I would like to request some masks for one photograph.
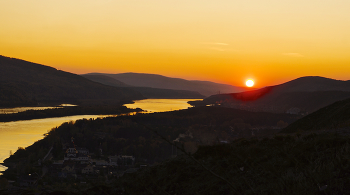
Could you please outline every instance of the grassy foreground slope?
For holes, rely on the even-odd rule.
[[[322,129],[334,129],[346,127],[350,127],[350,99],[340,101],[336,102],[304,117],[298,120],[291,124],[281,131],[281,133],[291,133],[299,131],[319,130]]]

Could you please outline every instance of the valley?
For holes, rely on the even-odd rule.
[[[234,193],[251,194],[280,194],[287,193],[310,194],[332,192],[339,194],[347,191],[348,159],[348,147],[350,143],[349,103],[350,97],[349,81],[342,81],[319,77],[302,77],[279,85],[263,87],[259,89],[238,87],[204,81],[193,81],[150,74],[127,73],[121,74],[111,74],[93,73],[80,76],[45,66],[16,59],[1,57],[0,62],[6,68],[1,86],[2,94],[1,99],[3,109],[0,115],[0,157],[2,174],[0,178],[0,193],[12,194],[37,192],[43,194],[47,193],[80,194],[90,193],[99,194],[107,192],[112,194],[156,194],[160,192],[167,194],[230,194]],[[21,108],[17,106],[29,106]]]

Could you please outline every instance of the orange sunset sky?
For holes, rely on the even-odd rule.
[[[257,87],[278,84],[302,76],[321,76],[344,80],[350,80],[350,0],[263,0],[142,0],[0,0],[0,55],[22,59],[51,66],[62,70],[80,74],[91,72],[118,73],[127,72],[154,73],[172,77],[205,80],[242,86],[248,78],[254,79]]]

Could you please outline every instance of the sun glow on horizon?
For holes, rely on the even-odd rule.
[[[247,87],[251,87],[254,86],[254,81],[250,79],[246,81],[246,85]]]
[[[274,85],[307,75],[328,77],[336,79],[349,80],[350,27],[349,23],[350,15],[350,1],[339,0],[309,1],[263,1],[259,0],[243,1],[212,1],[208,0],[176,1],[153,0],[152,2],[139,0],[129,1],[94,0],[80,1],[63,0],[57,1],[37,0],[33,1],[19,0],[0,1],[0,55],[11,57],[45,65],[78,74],[97,72],[111,73],[134,72],[156,74],[193,80],[205,80],[244,87],[247,78],[265,78],[255,83],[254,87],[260,87]]]

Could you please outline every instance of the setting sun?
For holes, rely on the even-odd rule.
[[[246,82],[246,86],[249,87],[255,86],[254,85],[254,81],[252,80],[247,80]]]

